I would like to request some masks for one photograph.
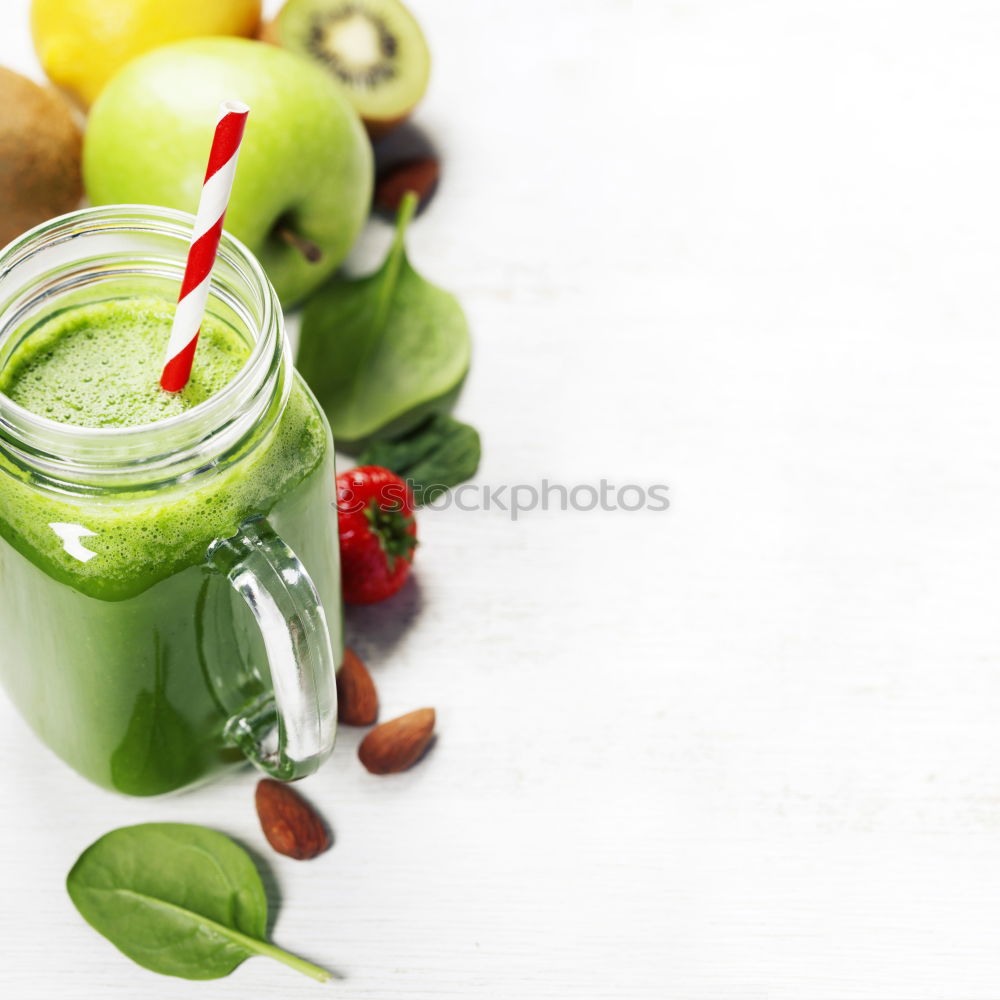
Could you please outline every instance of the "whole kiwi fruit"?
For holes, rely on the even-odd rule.
[[[0,66],[0,105],[4,110],[0,118],[0,247],[34,226],[77,207],[83,195],[81,164],[82,134],[67,103],[57,94],[6,68]]]
[[[409,10],[398,0],[288,0],[274,21],[267,26],[261,37],[312,59],[333,75],[362,119],[371,137],[376,140],[406,118],[425,93],[430,73],[430,54],[421,28]]]

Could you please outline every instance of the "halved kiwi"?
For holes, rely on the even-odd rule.
[[[377,138],[406,118],[425,92],[430,72],[430,55],[423,33],[411,13],[397,0],[288,0],[270,31],[282,46],[310,57],[330,71],[343,87],[373,138]]]

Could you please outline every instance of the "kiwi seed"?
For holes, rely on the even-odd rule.
[[[371,17],[356,4],[348,4],[337,11],[331,11],[315,21],[310,32],[309,52],[329,67],[344,84],[372,88],[396,75],[396,69],[393,63],[398,47],[397,41],[382,20]],[[369,47],[368,58],[352,59],[350,54],[352,48],[356,51],[363,46]],[[338,44],[338,35],[352,33],[357,36],[341,48]]]

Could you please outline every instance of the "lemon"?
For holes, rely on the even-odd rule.
[[[69,93],[85,107],[89,107],[106,83],[124,63],[143,52],[180,39],[212,35],[252,36],[261,20],[261,0],[33,0],[31,15],[32,30],[36,51],[46,73],[55,84]]]

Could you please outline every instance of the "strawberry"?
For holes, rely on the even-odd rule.
[[[408,574],[417,542],[412,493],[404,481],[388,469],[377,466],[360,466],[336,477],[343,598],[349,603],[373,603],[389,597],[401,588]]]

